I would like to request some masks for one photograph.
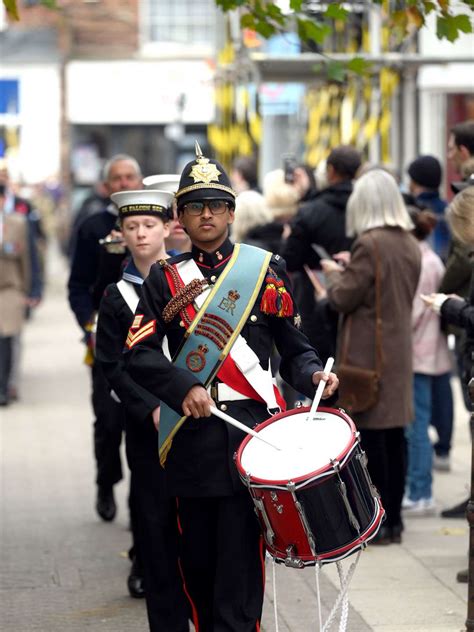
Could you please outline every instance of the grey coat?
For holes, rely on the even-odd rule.
[[[343,272],[331,272],[328,276],[328,297],[332,306],[344,315],[341,330],[338,337],[339,357],[347,323],[347,316],[352,314],[352,320],[346,361],[352,365],[370,369],[375,368],[375,256],[373,239],[376,240],[380,259],[381,285],[382,358],[379,401],[368,411],[353,415],[357,427],[368,429],[385,429],[405,426],[413,420],[412,369],[412,350],[411,323],[412,305],[420,272],[421,260],[419,247],[414,237],[401,229],[385,227],[368,231],[359,236],[352,248],[351,262]]]

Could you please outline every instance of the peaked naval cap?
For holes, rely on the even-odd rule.
[[[149,190],[139,190],[118,192],[111,195],[112,200],[119,210],[119,217],[121,221],[127,217],[141,215],[149,215],[159,217],[164,220],[170,220],[169,210],[174,195],[169,191],[155,190]]]
[[[177,192],[179,184],[180,178],[179,174],[162,174],[158,175],[152,175],[148,176],[143,179],[143,184],[146,189],[157,189],[163,191],[168,191],[174,194]]]
[[[184,167],[176,196],[178,209],[181,209],[187,202],[209,199],[221,199],[229,202],[235,207],[236,192],[232,189],[229,178],[221,164],[215,160],[204,157],[198,143],[196,141],[196,159],[190,162]]]

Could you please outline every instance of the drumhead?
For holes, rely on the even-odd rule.
[[[280,418],[260,429],[256,429],[261,437],[282,448],[280,452],[254,437],[250,438],[240,454],[240,466],[244,473],[248,473],[250,477],[271,481],[287,481],[296,479],[329,467],[331,460],[340,459],[354,442],[353,433],[350,425],[344,418],[334,413],[318,411],[314,419],[308,419],[308,412],[299,412]]]

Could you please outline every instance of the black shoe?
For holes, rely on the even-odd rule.
[[[7,406],[9,403],[9,399],[7,394],[5,393],[0,393],[0,406]]]
[[[467,505],[469,498],[459,504],[452,507],[448,509],[441,511],[441,517],[446,518],[465,518],[466,516]]]
[[[115,517],[116,513],[116,505],[113,492],[113,488],[109,488],[99,487],[98,490],[96,504],[96,510],[99,516],[105,521],[113,521]]]
[[[398,525],[390,527],[391,541],[393,543],[397,544],[401,544],[402,540],[402,536],[403,526],[401,525]]]
[[[369,542],[370,545],[374,544],[375,545],[389,545],[392,541],[392,536],[390,527],[384,526],[384,525],[380,527],[378,532]]]
[[[127,579],[127,585],[130,596],[134,598],[145,598],[145,592],[143,578],[137,564],[135,560],[133,560],[131,568],[130,573]]]
[[[469,571],[470,570],[466,569],[465,570],[459,571],[456,576],[456,579],[458,583],[468,583],[469,579]]]

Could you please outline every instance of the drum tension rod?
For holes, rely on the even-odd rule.
[[[346,485],[342,479],[340,475],[340,464],[338,460],[329,459],[338,478],[338,483],[339,491],[341,495],[346,511],[348,515],[349,521],[353,527],[357,532],[360,536],[360,524],[356,518],[351,506],[347,493],[347,489]]]

